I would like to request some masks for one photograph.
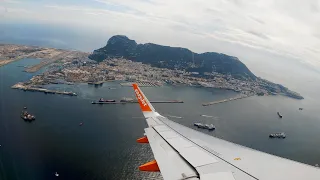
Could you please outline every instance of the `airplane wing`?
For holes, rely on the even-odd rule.
[[[165,180],[180,180],[184,179],[189,180],[282,180],[299,180],[303,179],[312,180],[320,180],[320,169],[315,167],[279,157],[252,149],[201,133],[195,130],[191,129],[169,120],[156,112],[154,108],[137,85],[138,84],[132,84],[141,109],[146,119],[148,126],[145,130],[145,136],[137,140],[139,143],[149,143],[153,152],[155,160],[140,166],[139,169],[143,171],[160,171]]]

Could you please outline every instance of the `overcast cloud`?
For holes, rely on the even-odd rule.
[[[250,50],[279,56],[289,59],[297,60],[316,68],[320,68],[320,0],[314,0],[216,0],[212,1],[208,0],[74,0],[66,1],[60,0],[56,1],[42,0],[1,0],[0,5],[1,18],[8,21],[19,21],[23,20],[85,26],[116,34],[124,34],[140,42],[151,42],[169,45],[186,47],[198,52],[211,51],[222,52],[246,58],[246,54],[250,53]]]

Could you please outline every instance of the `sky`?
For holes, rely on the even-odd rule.
[[[291,69],[291,65],[287,65],[289,61],[292,66],[304,65],[316,71],[320,68],[320,0],[210,0],[67,0],[0,0],[0,18],[2,22],[17,23],[21,22],[42,23],[78,29],[90,29],[104,38],[117,34],[124,34],[140,43],[152,42],[165,45],[185,47],[200,53],[210,51],[225,53],[236,56],[243,60],[249,67],[253,67],[261,71],[266,70],[265,66],[279,71],[283,68]],[[280,61],[281,67],[269,66]],[[107,38],[102,41],[107,42]]]

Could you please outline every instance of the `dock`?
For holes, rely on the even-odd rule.
[[[134,101],[126,101],[110,102],[104,102],[94,101],[90,103],[94,104],[119,104],[134,103],[138,103],[138,101],[136,100],[132,100]],[[184,103],[183,101],[177,100],[172,100],[168,101],[150,101],[150,103]]]
[[[61,91],[55,90],[51,90],[43,88],[32,87],[23,85],[23,83],[18,83],[14,85],[10,88],[17,89],[19,89],[25,91],[38,92],[42,92],[46,94],[57,94],[73,96],[77,96],[77,94],[73,92]]]
[[[232,101],[248,97],[248,96],[243,94],[243,95],[238,96],[233,98],[224,99],[222,100],[214,101],[206,103],[204,103],[201,105],[206,106],[222,103]]]

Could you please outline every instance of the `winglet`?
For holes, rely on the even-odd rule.
[[[151,161],[147,163],[140,166],[139,169],[141,171],[157,172],[161,171],[160,170],[156,161],[157,160],[152,160],[154,161]]]
[[[154,112],[155,112],[155,110],[149,101],[145,96],[138,86],[138,85],[134,83],[135,84],[132,84],[134,90],[139,103],[141,109],[143,113]]]
[[[136,142],[141,143],[149,143],[147,136],[145,136],[136,140],[138,141]]]

